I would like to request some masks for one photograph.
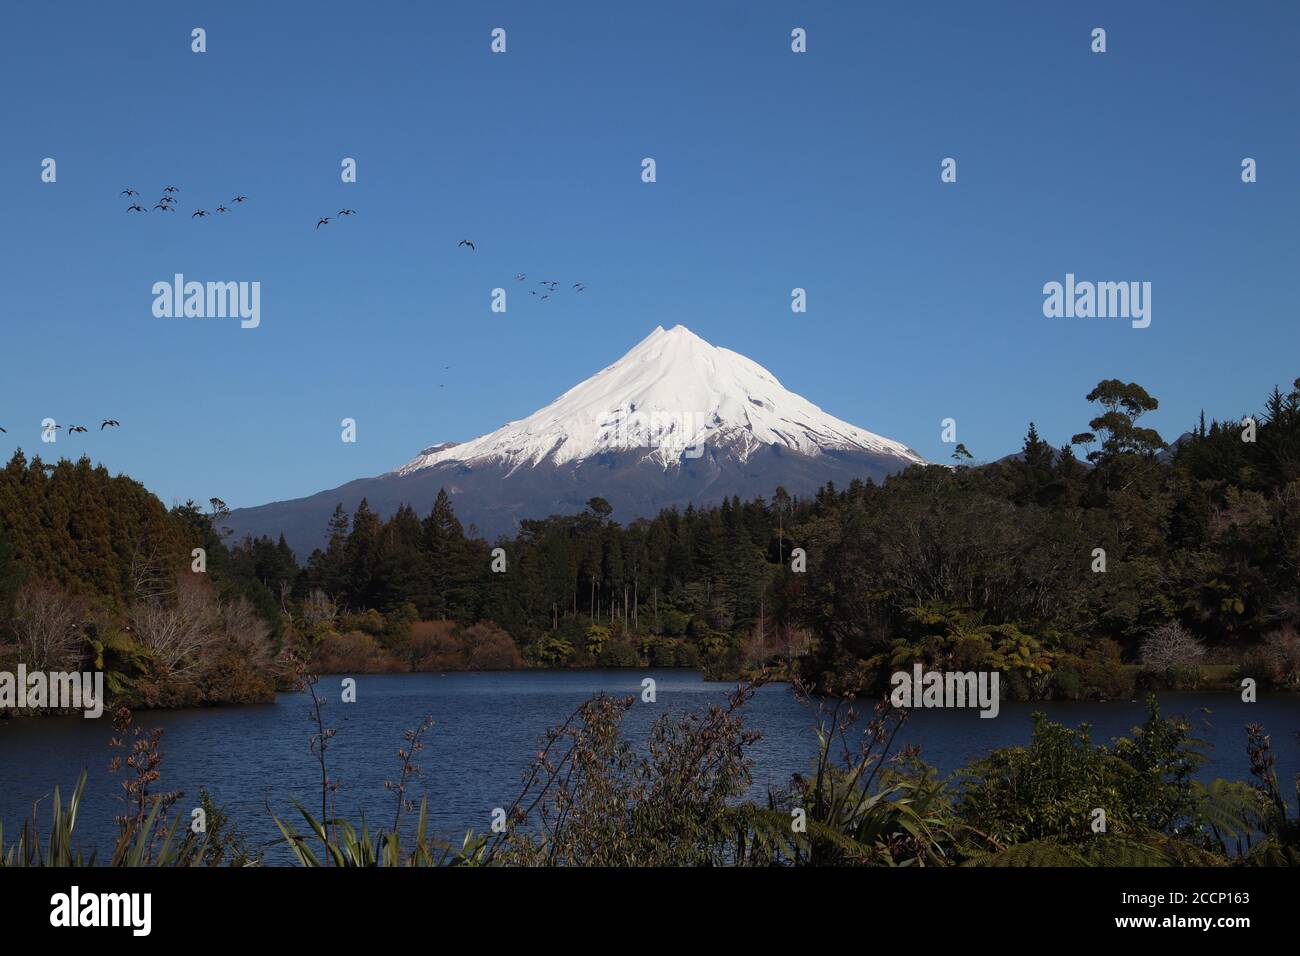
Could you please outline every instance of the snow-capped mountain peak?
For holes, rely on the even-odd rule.
[[[758,448],[778,446],[812,457],[831,450],[864,451],[900,459],[900,464],[924,462],[922,458],[906,446],[839,420],[786,388],[766,369],[737,352],[713,346],[680,324],[666,331],[661,325],[618,360],[532,414],[469,442],[432,445],[396,472],[399,477],[447,462],[504,464],[513,471],[547,462],[557,465],[587,460],[608,452],[636,452],[666,469],[703,454],[705,448],[726,449],[743,462]]]

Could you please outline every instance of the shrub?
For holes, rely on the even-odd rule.
[[[1151,671],[1172,674],[1195,669],[1205,654],[1205,646],[1177,622],[1168,622],[1159,626],[1143,640],[1141,652],[1143,665]]]
[[[232,641],[225,644],[217,653],[210,655],[198,682],[198,689],[204,702],[230,704],[264,703],[274,699],[275,683],[273,676],[265,667],[249,657],[243,646],[236,642]]]
[[[1122,738],[1112,747],[1092,743],[1087,723],[1075,729],[1051,722],[1042,714],[1035,714],[1030,746],[999,749],[970,766],[958,806],[965,821],[1001,845],[1052,838],[1081,846],[1094,836],[1091,827],[1095,807],[1105,809],[1108,831],[1154,831],[1171,835],[1190,822],[1195,807],[1191,775],[1203,758],[1183,721],[1162,718],[1154,697],[1148,700],[1149,718],[1129,739]]]
[[[358,631],[345,634],[327,634],[313,654],[312,667],[317,672],[334,674],[375,673],[402,669],[401,662],[380,646],[372,635]]]
[[[636,667],[640,665],[640,659],[635,649],[628,640],[616,640],[606,643],[597,659],[600,666],[609,667]]]
[[[408,638],[397,650],[413,671],[456,671],[466,669],[468,664],[463,643],[455,637],[455,622],[450,620],[418,621],[411,625]]]
[[[604,647],[611,637],[611,630],[604,625],[592,624],[585,631],[585,643],[587,651],[595,657],[599,657]]]
[[[1176,620],[1170,620],[1147,635],[1141,644],[1141,661],[1144,667],[1156,680],[1172,687],[1189,687],[1196,684],[1200,677],[1200,662],[1205,656],[1205,646]]]
[[[1300,635],[1292,625],[1288,623],[1280,630],[1269,635],[1264,642],[1265,655],[1270,669],[1270,676],[1275,684],[1294,688],[1300,685]]]
[[[522,668],[524,663],[515,643],[508,633],[491,621],[482,621],[461,632],[461,638],[465,646],[469,670],[510,670]]]

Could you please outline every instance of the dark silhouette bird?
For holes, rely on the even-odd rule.
[[[346,209],[346,208],[339,211],[337,215],[342,216],[349,216],[355,214],[356,211],[352,209]]]
[[[199,209],[192,214],[192,218],[197,217],[205,217],[210,214],[205,210]]]
[[[168,185],[164,187],[164,193],[175,193],[179,191],[178,188],[173,185]]]
[[[0,427],[0,433],[7,433],[7,430],[2,427]]]
[[[548,293],[541,296],[541,300],[545,300],[550,297],[550,293]]]
[[[101,431],[106,427],[116,427],[121,424],[116,420],[109,419],[105,419],[101,425]]]
[[[523,281],[526,279],[526,275],[523,273],[518,273],[515,277],[516,281]]]
[[[476,247],[474,243],[467,239],[462,239],[458,244],[458,248],[461,246],[468,246],[472,251],[476,251]]]
[[[321,225],[327,224],[331,222],[331,217],[322,217],[318,222],[315,229],[319,229]]]
[[[134,196],[138,195],[138,192],[132,188],[126,188],[118,195],[123,196]]]
[[[536,290],[530,290],[530,295],[536,296],[538,294]]]
[[[167,211],[174,211],[174,209],[170,206],[162,203],[158,203],[153,208],[162,210]]]
[[[170,204],[177,202],[175,198],[171,196],[165,196],[161,197],[159,201],[163,203]]]
[[[143,207],[138,204],[133,203],[128,207],[127,211],[138,211],[142,212],[146,211]]]
[[[73,425],[68,428],[69,434],[76,433],[84,433],[88,430],[83,426]]]
[[[219,205],[216,210],[219,213],[224,213],[229,211],[227,207],[223,205]]]
[[[231,202],[236,203],[242,203],[246,201],[247,197],[242,195],[238,195],[231,200]]]

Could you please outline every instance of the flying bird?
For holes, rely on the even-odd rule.
[[[322,217],[318,222],[315,229],[319,229],[321,225],[327,224],[331,222],[331,217]]]
[[[0,427],[0,433],[7,433],[7,430],[2,427]]]
[[[337,215],[342,216],[349,216],[355,214],[356,211],[352,209],[341,209]]]
[[[154,209],[161,209],[165,211],[175,211],[171,206],[161,203],[154,205]]]
[[[205,217],[210,214],[205,210],[199,209],[192,214],[192,218],[197,217]]]
[[[468,246],[472,251],[476,251],[475,244],[471,241],[467,239],[462,239],[458,244],[458,248],[461,246]]]
[[[142,212],[146,211],[143,207],[138,204],[134,203],[128,207],[127,211],[138,211]]]
[[[231,211],[224,206],[217,206],[217,212],[229,212]]]
[[[178,188],[173,185],[168,185],[164,187],[164,193],[174,193],[179,191]]]
[[[516,281],[523,281],[526,279],[526,275],[523,273],[518,273],[515,277]]]
[[[138,192],[132,188],[126,188],[118,195],[123,196],[134,196],[138,195]]]
[[[160,202],[169,204],[177,202],[175,198],[171,196],[165,196],[160,198]]]
[[[69,434],[76,433],[83,433],[87,431],[85,427],[76,425],[68,427]]]
[[[231,202],[236,203],[241,203],[245,201],[248,197],[242,195],[238,195],[231,200]]]
[[[117,420],[105,419],[101,425],[101,431],[106,427],[110,426],[115,427],[119,426],[121,424]]]

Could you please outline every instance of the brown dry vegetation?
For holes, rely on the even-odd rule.
[[[356,673],[508,670],[522,668],[524,663],[512,638],[493,622],[484,621],[465,628],[450,620],[414,621],[403,636],[387,639],[357,629],[340,634],[330,630],[321,637],[310,658],[310,670],[319,673]]]

